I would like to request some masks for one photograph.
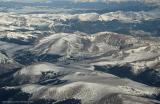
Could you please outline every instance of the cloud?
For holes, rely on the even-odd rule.
[[[5,2],[19,2],[28,3],[41,2],[45,2],[49,0],[0,0],[1,3],[2,1]]]
[[[104,2],[108,3],[111,2],[115,2],[117,3],[124,2],[134,1],[137,2],[135,1],[140,2],[147,3],[151,3],[158,4],[156,3],[160,4],[160,0],[73,0],[71,1],[78,2]]]
[[[0,2],[3,1],[3,2],[7,2],[11,1],[18,2],[30,3],[39,2],[43,2],[56,1],[54,2],[59,1],[69,1],[78,3],[79,1],[79,3],[82,2],[103,2],[107,3],[114,2],[118,3],[123,2],[135,1],[140,2],[152,4],[159,4],[160,6],[160,0],[0,0]]]

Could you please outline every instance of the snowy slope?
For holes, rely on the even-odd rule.
[[[91,104],[96,102],[100,102],[100,100],[104,97],[110,96],[116,94],[115,96],[119,98],[118,96],[121,96],[120,99],[127,104],[128,100],[131,104],[135,102],[132,98],[138,99],[135,97],[139,95],[139,100],[135,100],[141,104],[145,104],[146,102],[150,102],[151,104],[156,101],[144,98],[142,97],[145,96],[151,96],[149,97],[155,96],[159,93],[159,89],[157,88],[147,86],[143,84],[138,83],[131,80],[126,79],[122,79],[118,77],[114,76],[110,74],[104,73],[97,71],[93,71],[93,69],[91,66],[81,65],[65,65],[67,66],[45,63],[38,63],[40,64],[32,65],[22,69],[15,74],[14,73],[14,78],[19,78],[18,82],[25,81],[26,85],[19,86],[24,92],[32,94],[31,99],[53,99],[59,101],[63,101],[64,99],[68,99],[73,98],[82,100],[82,104]],[[55,79],[46,86],[44,85],[40,85],[37,83],[42,77],[42,72],[48,72],[49,70],[49,73],[45,75],[51,78],[47,79],[43,79],[43,81],[52,80],[50,79]],[[61,81],[66,80],[66,82],[60,83],[55,84],[55,80],[57,80]],[[128,95],[129,99],[127,100],[125,99]],[[54,77],[57,75],[56,74],[60,76]],[[28,78],[29,82],[26,81]]]
[[[20,68],[22,66],[16,62],[12,59],[7,56],[5,56],[7,55],[1,52],[0,53],[0,75],[4,75],[2,74],[13,71],[17,68]]]
[[[80,99],[82,100],[82,104],[91,104],[96,102],[100,102],[100,99],[106,96],[106,98],[105,98],[106,100],[108,95],[108,97],[111,95],[117,93],[119,93],[121,97],[120,98],[123,102],[127,101],[125,98],[125,94],[127,94],[126,96],[133,98],[136,97],[133,95],[139,95],[139,96],[143,95],[144,91],[143,93],[144,90],[135,89],[127,87],[126,88],[126,89],[122,87],[116,87],[108,85],[99,84],[93,83],[80,82],[77,82],[70,84],[59,87],[55,87],[49,86],[48,87],[44,86],[32,85],[27,85],[23,87],[22,86],[22,91],[29,93],[31,93],[34,95],[31,97],[35,98],[39,97],[40,98],[44,98],[53,99],[53,98],[57,100],[62,100],[71,98]],[[139,100],[136,100],[137,104],[139,101],[139,104],[145,104],[149,102],[152,104],[154,103],[154,101],[147,99],[144,100],[144,98],[139,97]],[[118,102],[113,103],[116,99],[115,97],[113,101],[111,101],[111,104],[117,104]],[[130,104],[134,104],[135,102],[130,99],[127,100],[130,101]],[[152,92],[152,91],[148,93],[151,94]],[[129,104],[127,103],[122,103],[125,104]],[[145,89],[148,90],[149,88]],[[42,92],[41,93],[41,94],[38,93]],[[109,100],[111,100],[110,98]],[[105,103],[104,101],[103,103]]]

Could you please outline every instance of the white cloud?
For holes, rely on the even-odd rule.
[[[0,0],[0,1],[7,2],[12,2],[10,1],[19,2],[29,3],[38,2],[45,2],[49,0]]]
[[[108,2],[106,3],[111,2],[122,2],[135,1],[147,3],[152,3],[157,4],[158,3],[159,5],[160,1],[160,0],[73,0],[76,2]]]
[[[19,2],[29,3],[40,2],[45,2],[56,1],[54,2],[59,1],[72,1],[77,3],[80,2],[103,2],[107,3],[114,2],[118,3],[122,2],[135,1],[146,3],[160,5],[160,0],[0,0],[1,3],[1,1],[6,2],[12,1]]]

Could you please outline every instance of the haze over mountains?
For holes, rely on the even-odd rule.
[[[160,104],[160,24],[159,0],[78,0],[27,0],[23,1],[19,0],[0,0],[0,101],[9,101],[13,102],[18,101],[27,101],[27,103],[36,104],[136,104]]]

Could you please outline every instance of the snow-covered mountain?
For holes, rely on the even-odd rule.
[[[160,31],[159,22],[160,24],[159,1],[157,0],[77,0],[28,0],[24,1],[16,0],[0,0],[0,101],[26,101],[27,103],[40,104],[105,104],[160,104],[160,39],[159,35]]]
[[[131,103],[129,104],[133,104],[136,102],[142,104],[146,104],[144,103],[150,102],[150,104],[159,103],[158,101],[149,99],[159,96],[158,95],[160,90],[158,88],[154,87],[150,87],[140,83],[138,83],[134,81],[126,79],[122,79],[118,77],[111,74],[103,73],[98,71],[94,71],[94,68],[88,65],[81,64],[67,65],[59,65],[47,63],[41,63],[33,65],[24,68],[16,72],[13,76],[11,83],[24,84],[24,85],[13,88],[21,88],[22,92],[28,93],[32,95],[30,99],[50,99],[58,101],[63,101],[67,99],[74,99],[72,98],[79,100],[83,104],[90,103],[88,104],[96,103],[96,104],[100,102],[105,103],[109,102],[112,104],[117,104],[120,100],[120,104],[124,102],[123,104],[128,104],[129,101]],[[150,98],[145,98],[144,96],[148,96]],[[137,98],[138,95],[138,100]]]
[[[18,63],[12,59],[8,57],[5,53],[1,52],[0,53],[0,75],[4,75],[3,74],[16,71],[16,69],[23,67]]]
[[[20,87],[24,93],[28,93],[32,95],[31,99],[50,99],[60,101],[67,99],[78,99],[82,100],[81,103],[91,103],[100,102],[101,98],[106,96],[110,96],[116,93],[116,98],[117,98],[125,102],[130,101],[128,102],[135,103],[131,98],[136,99],[136,96],[142,96],[135,102],[141,102],[141,104],[145,104],[147,102],[154,103],[158,101],[148,99],[144,100],[143,96],[153,97],[158,98],[159,94],[159,88],[151,87],[141,84],[142,83],[154,86],[159,86],[159,82],[160,74],[159,65],[160,59],[159,38],[149,37],[145,37],[147,38],[129,36],[110,32],[102,32],[94,34],[89,35],[81,32],[72,33],[56,33],[45,37],[41,39],[34,45],[28,51],[36,56],[45,55],[42,57],[49,57],[46,55],[57,55],[61,56],[54,64],[43,62],[50,60],[54,60],[54,58],[46,58],[46,60],[39,60],[39,63],[36,57],[30,56],[37,60],[32,62],[33,64],[24,67],[13,74],[8,84],[11,85],[17,84],[18,85],[25,85]],[[126,94],[130,97],[129,100],[125,100]],[[25,52],[21,57],[27,58]],[[119,77],[126,77],[130,79],[123,79]],[[60,87],[54,87],[54,85],[58,85]],[[149,77],[149,79],[144,79],[145,77]],[[101,90],[105,88],[105,92]],[[21,58],[20,61],[24,61]],[[61,95],[63,90],[63,96]],[[91,96],[89,97],[86,99],[87,96]],[[134,82],[136,81],[140,83]],[[98,95],[94,95],[98,93]]]
[[[125,12],[121,11],[105,13],[104,14],[94,13],[70,14],[65,13],[53,14],[28,14],[28,15],[12,13],[1,13],[0,20],[1,18],[0,25],[1,29],[0,32],[1,34],[0,39],[6,40],[4,39],[9,38],[13,39],[18,38],[22,38],[19,40],[26,42],[31,43],[35,41],[38,37],[43,37],[45,32],[46,35],[51,34],[57,32],[70,32],[70,33],[74,32],[79,31],[91,34],[99,32],[108,31],[117,32],[119,33],[132,35],[137,34],[135,31],[142,31],[137,35],[142,35],[146,34],[150,35],[154,35],[158,36],[159,34],[159,15],[160,15],[158,10],[153,10],[155,11],[145,12],[144,11],[138,12]],[[153,27],[149,27],[153,25],[155,26]]]

